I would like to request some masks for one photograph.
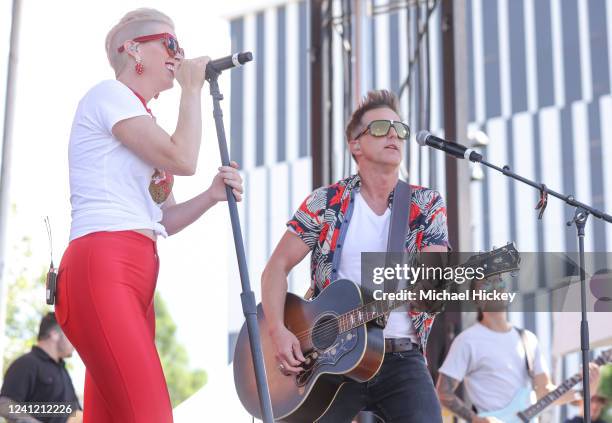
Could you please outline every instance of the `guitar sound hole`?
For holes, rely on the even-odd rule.
[[[323,350],[331,346],[335,341],[339,333],[338,321],[335,316],[328,315],[323,317],[316,322],[312,331],[312,339],[314,347],[319,350]]]

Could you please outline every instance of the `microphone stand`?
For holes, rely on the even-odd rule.
[[[472,161],[478,162],[505,175],[535,188],[539,190],[542,194],[551,195],[562,200],[570,206],[576,208],[574,217],[571,221],[567,222],[567,226],[575,225],[577,230],[577,234],[579,245],[579,257],[581,288],[581,340],[584,404],[584,423],[591,423],[590,408],[589,364],[588,355],[590,347],[589,338],[589,331],[586,308],[586,282],[584,248],[585,227],[589,214],[612,224],[612,216],[576,200],[573,196],[561,194],[548,188],[543,184],[539,184],[521,176],[513,172],[507,164],[502,169],[482,159]]]
[[[254,293],[251,289],[247,265],[236,200],[230,187],[226,185],[226,189],[234,242],[237,257],[242,288],[241,299],[242,307],[246,322],[257,384],[257,389],[264,423],[273,423],[273,417],[271,401],[268,387],[257,319],[257,310]],[[207,66],[206,79],[209,83],[211,95],[213,99],[213,111],[222,165],[230,166],[230,161],[223,122],[223,115],[220,102],[223,98],[218,85],[218,77],[221,72],[212,66]]]

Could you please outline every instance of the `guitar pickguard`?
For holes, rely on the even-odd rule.
[[[304,370],[296,376],[296,384],[301,387],[307,385],[317,370],[326,365],[333,366],[346,354],[356,347],[358,339],[358,330],[354,329],[347,332],[340,334],[336,339],[334,343],[323,351],[313,350],[306,355],[307,361],[303,364]]]

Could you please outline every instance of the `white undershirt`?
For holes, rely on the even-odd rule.
[[[340,264],[338,271],[338,279],[348,279],[361,285],[361,252],[386,252],[390,222],[391,212],[388,207],[380,217],[368,205],[358,191],[354,198],[354,206],[351,219],[341,251]],[[391,312],[386,326],[383,333],[385,338],[411,338],[413,342],[418,343],[418,338],[407,310],[403,307],[400,311]]]

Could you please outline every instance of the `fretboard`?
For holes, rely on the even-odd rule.
[[[410,303],[409,299],[401,300],[383,300],[373,301],[346,313],[338,317],[339,327],[340,332],[345,332],[371,321],[401,306]],[[460,266],[465,268],[469,267],[486,266],[485,278],[493,274],[498,274],[507,272],[518,269],[517,264],[518,254],[512,243],[488,253],[475,255],[470,258]],[[453,280],[444,280],[437,289],[445,290],[448,286],[452,285]],[[416,288],[413,286],[402,291],[410,291]],[[451,268],[456,266],[448,266]]]
[[[364,324],[388,313],[401,306],[409,303],[408,299],[404,300],[391,300],[385,301],[383,300],[373,301],[353,310],[350,311],[338,317],[340,332],[345,332]]]
[[[582,373],[578,373],[566,380],[553,391],[552,391],[543,397],[534,404],[517,415],[524,421],[529,421],[543,411],[547,407],[566,393],[575,385],[582,380]],[[599,365],[603,364],[606,361],[601,357],[600,357],[593,361]]]
[[[582,374],[576,374],[565,381],[554,390],[543,397],[534,404],[525,410],[519,413],[519,417],[524,418],[523,420],[526,421],[530,420],[536,416],[555,401],[570,390],[575,385],[582,379]]]
[[[409,303],[410,299],[401,300],[397,299],[395,300],[375,300],[360,307],[346,313],[338,317],[340,332],[345,332],[364,324],[392,311],[393,310]],[[446,280],[441,282],[437,289],[444,290],[448,288],[454,282],[451,280]],[[415,286],[398,291],[399,292],[409,292],[414,290]]]

